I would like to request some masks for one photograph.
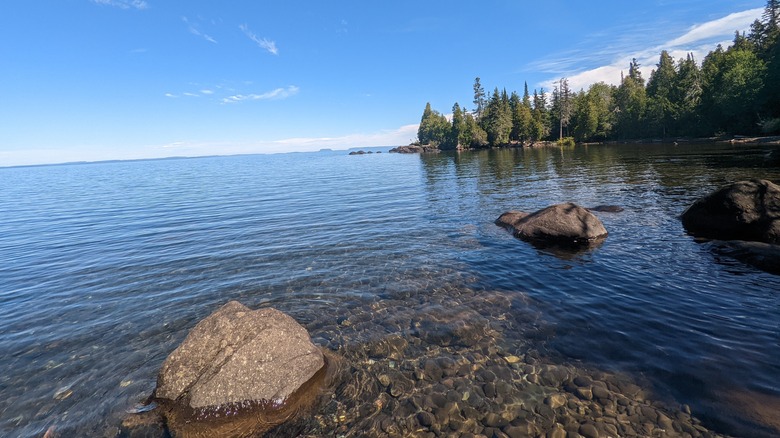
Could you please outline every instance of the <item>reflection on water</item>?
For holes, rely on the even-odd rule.
[[[707,428],[738,435],[771,436],[755,417],[734,408],[758,400],[767,407],[780,397],[780,365],[777,361],[780,278],[726,257],[718,257],[684,233],[677,216],[695,199],[730,181],[756,177],[780,181],[780,168],[766,158],[769,149],[712,145],[640,145],[487,151],[417,156],[378,154],[350,157],[340,153],[297,154],[0,169],[0,418],[0,436],[41,436],[52,426],[60,436],[113,436],[125,430],[126,412],[151,394],[160,364],[198,321],[231,299],[255,308],[271,305],[291,315],[308,328],[315,343],[341,354],[351,367],[345,382],[314,417],[271,433],[288,437],[292,432],[365,435],[437,429],[441,432],[511,429],[529,434],[587,422],[584,415],[640,415],[633,420],[682,428],[698,424],[678,408],[686,403]],[[596,213],[610,233],[602,246],[574,257],[559,258],[516,239],[493,222],[504,210],[531,211],[570,200],[584,206],[619,205],[622,213]],[[620,434],[653,434],[617,423]]]

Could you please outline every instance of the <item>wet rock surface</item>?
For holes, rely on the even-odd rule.
[[[576,244],[587,244],[607,237],[607,232],[600,220],[588,210],[573,203],[565,203],[551,206],[531,214],[515,211],[506,212],[496,220],[496,224],[511,230],[516,237],[526,240],[534,241]]]
[[[691,205],[681,216],[682,223],[688,232],[695,236],[713,239],[755,241],[776,244],[780,243],[780,187],[770,181],[754,179],[747,181],[740,181],[721,188]]]

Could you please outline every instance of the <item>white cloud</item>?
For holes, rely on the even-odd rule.
[[[758,18],[762,15],[764,8],[756,8],[749,10],[730,14],[725,17],[705,23],[692,26],[687,33],[666,43],[670,47],[679,47],[714,38],[721,38],[725,35],[733,34],[736,30],[742,30],[746,29]]]
[[[615,85],[619,85],[621,72],[627,73],[629,64],[634,57],[638,60],[644,78],[648,79],[658,61],[661,50],[667,50],[676,61],[691,52],[699,63],[717,44],[730,45],[735,30],[747,30],[752,22],[761,16],[764,8],[756,8],[740,12],[733,13],[721,18],[692,26],[682,35],[660,44],[642,47],[640,42],[633,42],[633,49],[624,43],[597,51],[591,58],[587,48],[580,52],[569,53],[561,57],[562,61],[543,60],[534,64],[534,68],[556,74],[540,84],[547,90],[551,90],[555,82],[562,76],[568,78],[570,88],[574,90],[587,89],[592,83],[601,82]],[[606,64],[579,71],[566,69],[578,64],[603,61],[609,59]]]
[[[92,2],[96,4],[116,7],[122,9],[128,9],[133,8],[139,10],[143,10],[148,8],[148,2],[141,0],[92,0]]]
[[[416,138],[419,124],[409,124],[395,129],[383,130],[372,133],[356,133],[335,137],[303,137],[283,139],[271,142],[271,144],[281,146],[279,150],[298,151],[311,151],[323,148],[344,149],[357,147],[378,146],[395,146],[408,144]]]
[[[300,89],[296,86],[292,85],[285,88],[279,88],[260,94],[237,94],[222,99],[222,103],[235,103],[245,101],[268,100],[278,100],[287,98],[296,95]]]
[[[239,27],[242,31],[248,38],[254,42],[261,48],[265,50],[274,55],[278,55],[278,49],[274,41],[263,38],[262,39],[258,37],[250,30],[246,24],[239,25]]]
[[[200,31],[199,27],[195,23],[191,23],[187,17],[182,17],[182,21],[186,23],[188,27],[189,32],[204,39],[209,42],[217,44],[217,41],[211,36]]]
[[[209,89],[204,89],[200,90],[200,93],[204,95],[210,95],[214,94],[214,91]]]
[[[262,140],[243,142],[230,141],[204,142],[180,139],[159,144],[141,144],[136,147],[112,148],[85,145],[66,148],[25,148],[17,150],[0,151],[0,167],[11,166],[45,164],[86,161],[122,160],[162,158],[174,156],[191,157],[219,155],[256,154],[317,151],[326,148],[337,150],[362,147],[385,146],[397,146],[407,144],[416,137],[418,124],[411,124],[396,128],[367,133],[355,133],[332,137],[304,137],[275,140]]]

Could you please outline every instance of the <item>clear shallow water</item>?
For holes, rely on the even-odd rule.
[[[274,306],[308,326],[316,343],[325,346],[367,342],[365,333],[336,341],[323,329],[323,320],[347,318],[365,304],[426,294],[447,294],[454,290],[497,291],[522,297],[548,328],[532,341],[551,356],[645,376],[664,394],[699,411],[716,431],[750,435],[750,429],[740,429],[739,419],[728,421],[723,393],[746,392],[779,397],[780,278],[715,254],[685,234],[677,217],[693,200],[728,182],[756,176],[780,181],[780,169],[765,159],[768,149],[755,147],[638,145],[581,147],[573,149],[503,150],[421,156],[386,154],[351,156],[338,152],[108,163],[0,169],[0,436],[41,436],[51,424],[77,435],[102,435],[119,422],[125,411],[152,393],[158,368],[193,325],[232,298],[252,307]],[[566,200],[584,205],[613,204],[624,206],[625,212],[598,214],[611,234],[601,247],[576,257],[535,249],[492,223],[509,208],[531,211]],[[453,296],[453,309],[469,305]],[[377,324],[377,333],[388,333],[388,326]]]

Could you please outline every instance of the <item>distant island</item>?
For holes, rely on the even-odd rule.
[[[566,78],[561,78],[555,85],[549,97],[544,89],[529,91],[526,82],[522,95],[496,87],[488,98],[478,76],[473,83],[474,109],[468,112],[457,103],[453,104],[451,121],[426,103],[418,130],[417,141],[411,145],[442,150],[527,145],[553,141],[561,144],[648,139],[660,141],[691,138],[737,136],[755,137],[780,134],[780,0],[768,0],[762,18],[753,22],[749,33],[736,33],[732,45],[725,49],[720,45],[710,52],[699,65],[692,54],[676,61],[663,49],[658,63],[647,81],[643,78],[637,60],[633,59],[618,86],[598,82],[579,92],[570,89]]]

